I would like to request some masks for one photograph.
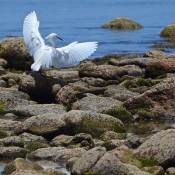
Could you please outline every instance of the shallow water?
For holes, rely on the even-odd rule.
[[[171,7],[175,6],[175,1],[173,0],[166,1],[158,0],[154,1],[150,0],[145,1],[135,0],[112,0],[108,1],[104,0],[90,0],[86,1],[78,0],[71,1],[57,0],[48,1],[44,0],[33,0],[27,1],[13,0],[12,4],[7,0],[1,0],[0,11],[1,20],[0,21],[1,28],[0,29],[0,40],[1,40],[9,36],[22,36],[22,26],[25,16],[32,11],[35,10],[40,21],[40,32],[43,37],[47,36],[49,33],[56,32],[64,41],[62,42],[58,41],[60,46],[64,46],[76,40],[81,42],[90,41],[99,41],[99,48],[92,57],[100,57],[110,53],[138,53],[142,54],[153,49],[149,47],[157,41],[163,39],[159,37],[160,32],[168,25],[175,22],[175,10]],[[133,31],[120,31],[100,28],[101,25],[118,17],[126,17],[136,21],[143,25],[144,29]],[[175,49],[166,49],[169,54],[175,53]]]

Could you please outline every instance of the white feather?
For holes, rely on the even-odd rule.
[[[91,55],[97,48],[98,43],[96,42],[85,42],[83,43],[73,42],[66,46],[61,48],[56,48],[56,43],[54,40],[56,37],[60,39],[62,39],[57,36],[57,34],[53,33],[49,35],[46,37],[53,45],[53,47],[46,46],[43,39],[40,34],[38,30],[39,26],[39,22],[37,19],[36,12],[32,12],[28,15],[27,15],[24,21],[23,27],[23,31],[24,41],[27,47],[30,54],[30,55],[34,57],[34,62],[31,67],[32,70],[37,71],[41,68],[44,67],[50,68],[48,67],[52,66],[57,68],[69,66],[85,59]]]

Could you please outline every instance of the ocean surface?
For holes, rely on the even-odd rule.
[[[111,0],[38,0],[12,0],[14,1],[6,0],[0,0],[0,40],[4,39],[11,36],[22,36],[22,31],[23,21],[26,15],[32,11],[36,11],[40,25],[39,30],[43,38],[53,32],[57,33],[64,41],[57,41],[58,47],[64,46],[74,41],[84,42],[89,41],[98,41],[99,45],[98,50],[94,53],[92,57],[101,57],[107,54],[130,53],[138,53],[143,54],[150,50],[154,49],[149,47],[157,42],[161,42],[164,40],[159,36],[161,31],[168,25],[175,22],[175,0],[170,0],[166,1],[160,0]],[[120,31],[109,29],[104,29],[99,26],[118,17],[126,17],[138,22],[144,26],[144,28],[140,30],[130,31]],[[168,54],[175,54],[175,49],[166,49]]]
[[[33,11],[36,11],[40,25],[39,30],[43,38],[53,32],[57,33],[64,41],[57,41],[58,46],[62,47],[74,41],[84,42],[89,41],[98,41],[99,45],[97,50],[90,58],[101,57],[107,54],[132,53],[138,53],[142,54],[153,49],[149,47],[157,42],[163,42],[163,38],[159,36],[161,31],[168,25],[175,22],[175,0],[170,0],[166,1],[160,0],[49,0],[0,0],[0,40],[13,36],[14,37],[22,36],[22,32],[23,22],[26,15]],[[144,28],[140,30],[130,31],[120,31],[109,29],[104,29],[99,26],[118,17],[126,17],[142,24]],[[166,49],[168,54],[175,54],[175,49]],[[4,167],[0,166],[0,173]]]

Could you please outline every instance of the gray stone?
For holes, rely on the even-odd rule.
[[[25,157],[26,156],[26,152],[24,148],[22,148],[13,146],[11,147],[0,147],[0,157],[3,158],[10,158]]]
[[[31,105],[26,105],[18,106],[13,109],[13,111],[20,116],[25,117],[29,117],[39,115],[45,114],[47,113],[62,114],[66,113],[64,107],[62,105],[56,104],[35,104]]]
[[[58,147],[52,147],[48,148],[41,148],[36,150],[29,154],[29,158],[40,159],[52,159],[54,161],[66,161],[72,157],[78,157],[82,155],[82,154],[86,152],[87,151],[83,148],[76,148],[70,149],[72,148]]]
[[[108,106],[117,105],[121,105],[121,101],[119,101],[109,97],[100,97],[93,95],[85,97],[84,98],[74,103],[73,102],[72,109],[89,111],[96,112],[97,112],[101,110],[110,107]]]
[[[147,140],[142,144],[135,150],[134,149],[134,154],[138,156],[138,157],[149,158],[151,158],[150,157],[158,162],[158,164],[159,164],[165,168],[174,163],[175,157],[175,150],[174,146],[175,142],[175,129],[167,129],[169,130],[162,131],[157,133]]]

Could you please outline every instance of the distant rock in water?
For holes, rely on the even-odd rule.
[[[140,24],[134,21],[127,18],[117,18],[115,19],[114,20],[102,25],[101,27],[104,28],[108,28],[122,30],[131,30],[140,29],[144,27]]]
[[[175,23],[173,23],[164,28],[162,32],[160,34],[161,37],[174,37],[175,35]]]

